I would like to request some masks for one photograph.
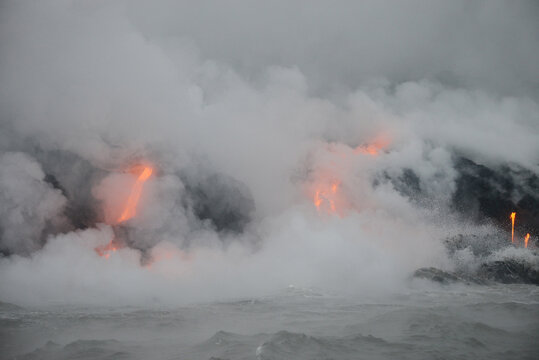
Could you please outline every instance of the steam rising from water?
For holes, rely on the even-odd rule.
[[[508,167],[537,176],[539,167],[539,110],[537,88],[539,46],[530,34],[537,28],[537,7],[531,4],[483,3],[433,3],[420,18],[401,4],[366,3],[353,10],[313,3],[303,18],[300,3],[278,5],[285,9],[268,11],[265,5],[230,7],[218,3],[209,9],[202,5],[179,7],[164,0],[148,10],[148,3],[59,1],[31,3],[10,1],[2,5],[0,28],[0,83],[0,249],[6,256],[0,259],[0,300],[21,303],[153,304],[186,302],[267,294],[291,285],[358,294],[383,293],[402,289],[411,273],[420,266],[452,267],[441,241],[457,233],[501,232],[494,225],[462,220],[453,205],[459,174],[455,159],[464,157],[491,168]],[[118,228],[107,217],[124,204],[133,180],[121,170],[139,162],[150,162],[156,171],[144,184],[136,216]],[[312,190],[332,177],[339,181],[339,215],[317,211]],[[104,260],[93,250],[119,237],[128,245]],[[454,20],[465,14],[478,15],[477,23],[465,19],[455,38],[448,37]],[[375,154],[358,151],[383,138],[388,142]],[[369,20],[370,14],[384,14],[384,26]],[[485,51],[477,52],[477,43],[485,44]],[[515,176],[515,187],[526,182]],[[501,38],[499,44],[483,39]]]

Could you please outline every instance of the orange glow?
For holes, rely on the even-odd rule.
[[[339,182],[332,182],[329,187],[326,185],[320,185],[316,188],[314,196],[313,202],[319,212],[324,211],[331,213],[336,213],[337,209],[336,206],[337,194],[339,186]]]
[[[183,260],[186,256],[181,250],[177,249],[165,249],[162,248],[158,249],[153,249],[151,255],[150,259],[148,261],[145,265],[148,269],[152,269],[153,264],[163,261],[170,261],[175,257],[179,257]]]
[[[372,156],[376,156],[390,144],[390,142],[388,138],[384,136],[380,136],[372,142],[367,144],[361,145],[360,145],[353,150],[357,154],[367,154]]]
[[[525,237],[525,248],[529,247],[528,246],[528,243],[530,235],[528,232],[527,235]]]
[[[512,243],[514,243],[514,228],[516,213],[514,212],[512,212],[510,216],[510,218],[512,222]]]
[[[311,181],[306,186],[306,194],[313,203],[319,213],[336,214],[343,217],[352,209],[358,209],[358,205],[353,193],[348,192],[349,187],[346,181],[355,167],[364,162],[371,162],[367,158],[383,154],[388,148],[391,143],[391,138],[389,133],[380,133],[369,141],[354,148],[347,144],[336,142],[329,142],[322,145],[317,153],[318,157],[316,162],[316,166],[312,171]],[[364,156],[364,154],[369,155],[369,157]]]
[[[121,215],[116,222],[120,223],[133,218],[136,214],[137,205],[141,195],[144,182],[152,175],[153,171],[151,167],[146,166],[142,166],[142,171],[138,177],[132,189],[130,194],[126,205]],[[141,167],[138,166],[133,168],[131,172],[136,172],[140,171]]]
[[[120,247],[114,240],[111,240],[108,244],[98,247],[95,248],[96,253],[100,256],[105,258],[108,259],[112,253],[117,251]]]
[[[141,195],[144,182],[152,175],[153,171],[152,167],[139,165],[131,168],[129,172],[134,175],[138,175],[137,179],[131,191],[121,215],[117,220],[117,223],[121,223],[134,217],[136,214],[137,205]],[[94,248],[98,255],[107,259],[110,258],[111,254],[119,250],[123,245],[115,239],[113,239],[108,244]]]
[[[378,155],[379,150],[376,146],[372,144],[367,144],[369,145],[364,145],[358,146],[355,150],[356,153],[359,153],[373,155]]]

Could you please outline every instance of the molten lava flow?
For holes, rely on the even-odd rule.
[[[530,235],[528,232],[527,235],[526,234],[524,241],[525,239],[525,248],[527,248]]]
[[[512,222],[512,243],[514,243],[514,226],[516,214],[515,212],[512,212],[510,216],[510,218]]]
[[[153,169],[148,166],[139,166],[132,167],[129,172],[133,174],[139,174],[135,183],[132,188],[125,207],[122,212],[120,217],[117,219],[116,223],[121,223],[134,217],[136,214],[137,205],[141,195],[144,182],[152,175]],[[123,243],[113,238],[108,244],[95,248],[96,253],[100,256],[108,259],[112,254],[124,246]]]
[[[153,171],[152,167],[144,166],[141,173],[137,179],[132,189],[130,194],[126,205],[120,217],[118,218],[117,222],[120,223],[130,219],[136,215],[136,210],[137,206],[142,190],[143,185],[146,180],[152,175]]]
[[[329,187],[325,186],[321,186],[317,188],[315,192],[313,201],[318,211],[326,210],[329,213],[335,213],[337,209],[336,208],[336,195],[338,190],[339,184],[338,182],[333,182]]]
[[[354,198],[349,196],[346,191],[347,188],[345,180],[351,169],[357,164],[363,162],[369,162],[367,157],[361,155],[366,154],[372,156],[379,155],[388,148],[391,142],[390,138],[388,134],[380,134],[368,142],[360,145],[354,148],[346,144],[335,142],[325,143],[320,152],[321,156],[318,163],[318,168],[314,169],[314,181],[307,186],[306,194],[313,202],[319,213],[337,214],[342,217],[351,209],[357,209],[357,204],[354,203]]]
[[[95,248],[96,253],[100,256],[108,259],[113,252],[117,251],[120,247],[114,240],[111,240],[108,244],[98,247]]]
[[[372,142],[367,144],[361,145],[355,148],[354,151],[357,154],[366,154],[374,156],[378,155],[378,154],[390,144],[390,142],[388,138],[384,136],[380,136]]]

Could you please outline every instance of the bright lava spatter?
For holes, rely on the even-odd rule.
[[[525,248],[529,247],[528,246],[528,243],[530,235],[528,232],[527,235],[526,234],[524,241],[525,239]]]
[[[512,243],[514,243],[514,226],[515,222],[516,212],[512,212],[510,216],[510,218],[512,222],[512,235],[511,240],[512,238]]]

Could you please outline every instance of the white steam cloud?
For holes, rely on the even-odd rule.
[[[450,208],[458,176],[453,156],[462,155],[478,163],[493,166],[507,164],[539,174],[539,80],[538,7],[531,2],[396,2],[327,3],[300,1],[208,3],[105,1],[92,2],[60,0],[44,2],[6,1],[0,7],[0,243],[5,256],[0,259],[0,300],[23,304],[62,303],[107,304],[165,304],[267,294],[291,285],[366,294],[400,290],[414,269],[424,266],[451,267],[441,241],[451,234],[478,230],[472,225],[464,229]],[[128,245],[105,259],[93,250],[121,235],[112,223],[134,180],[123,170],[141,160],[152,164],[157,171],[144,186],[136,217],[127,226]],[[313,185],[327,174],[339,180],[341,216],[316,212],[312,196]],[[414,172],[422,198],[414,200],[393,181],[406,175],[408,169]],[[355,153],[354,149],[382,138],[387,142],[376,156]],[[94,210],[92,215],[79,220],[81,210],[73,204]]]

